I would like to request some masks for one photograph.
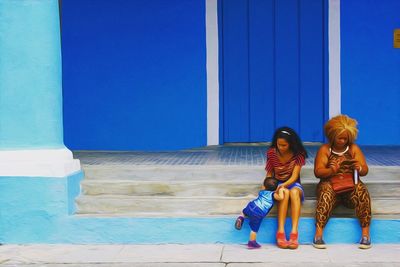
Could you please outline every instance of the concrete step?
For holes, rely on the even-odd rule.
[[[120,166],[121,168],[113,166],[102,166],[94,167],[92,166],[85,168],[85,179],[82,183],[82,192],[86,195],[116,195],[139,196],[175,196],[179,197],[192,196],[218,196],[233,197],[254,196],[260,188],[265,172],[258,167],[250,166],[193,166]],[[367,184],[372,196],[379,197],[388,197],[396,195],[400,195],[400,168],[380,167],[375,167],[370,170],[369,175],[361,179]],[[319,180],[314,177],[312,167],[307,165],[302,171],[302,183],[307,197],[314,197],[316,185]]]
[[[94,165],[84,166],[85,178],[82,182],[82,195],[77,197],[77,214],[141,217],[205,216],[237,215],[250,200],[255,198],[260,188],[265,172],[261,166],[221,166],[155,165],[150,166],[136,165],[113,165]],[[400,167],[383,167],[371,166],[369,175],[362,179],[367,185],[373,199],[373,211],[375,215],[390,216],[400,216],[400,207],[397,203],[400,195]],[[314,217],[315,203],[315,188],[319,180],[314,177],[312,166],[304,166],[301,175],[306,197],[301,216]],[[340,206],[336,212],[340,216],[352,216],[355,212]],[[277,214],[274,209],[271,214]]]
[[[148,197],[122,196],[105,195],[101,196],[80,196],[77,200],[78,205],[77,214],[89,214],[122,216],[135,217],[188,217],[234,215],[240,214],[241,211],[252,198],[246,197]],[[400,212],[399,197],[394,198],[376,198],[372,200],[373,202],[372,210],[374,215],[400,217]],[[306,217],[313,217],[315,212],[315,206],[316,200],[311,198],[305,200],[302,207],[301,216]],[[354,210],[340,206],[335,210],[334,215],[341,217],[354,217]],[[270,214],[276,216],[276,207],[274,207]]]
[[[255,198],[260,188],[260,183],[252,181],[246,182],[236,182],[228,181],[224,182],[207,180],[194,182],[194,181],[185,182],[183,181],[176,182],[154,181],[113,180],[93,180],[95,181],[86,180],[81,183],[83,194],[88,196],[111,195],[134,196],[157,196],[196,197],[203,197],[207,196],[214,197],[220,196],[227,197],[243,197],[247,196]],[[365,179],[365,182],[372,197],[388,197],[400,195],[400,182],[391,182],[381,183],[381,181]],[[316,197],[316,188],[318,180],[314,179],[303,179],[302,182],[306,197]]]

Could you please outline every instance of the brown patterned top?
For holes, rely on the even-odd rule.
[[[328,160],[327,167],[334,164],[338,161],[342,161],[339,169],[335,175],[342,174],[351,174],[353,173],[353,169],[352,165],[354,160],[352,155],[349,148],[345,153],[341,154],[342,153],[334,154],[336,153],[331,151],[333,150],[330,147],[330,152],[331,152],[328,158]]]

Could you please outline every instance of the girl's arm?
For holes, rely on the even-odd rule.
[[[279,185],[279,187],[283,187],[285,188],[290,185],[297,181],[297,180],[299,177],[300,171],[302,166],[298,165],[295,165],[291,176],[288,180],[283,183]]]

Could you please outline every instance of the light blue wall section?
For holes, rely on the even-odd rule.
[[[2,220],[10,216],[27,217],[31,214],[42,215],[49,217],[65,215],[73,213],[75,204],[74,199],[80,193],[80,182],[83,178],[83,174],[81,171],[69,176],[60,178],[46,177],[0,177],[0,185],[2,197],[0,200],[1,206],[0,208]]]
[[[0,149],[54,148],[63,147],[62,110],[61,65],[61,57],[58,0],[44,0],[40,1],[24,0],[1,0],[0,5]]]
[[[75,199],[79,193],[80,189],[80,182],[83,178],[83,172],[78,172],[69,176],[60,178],[44,177],[0,177],[1,198],[0,199],[0,243],[12,243],[14,239],[16,243],[37,242],[41,242],[54,236],[64,235],[64,231],[59,231],[59,227],[63,225],[64,221],[68,221],[69,215],[73,213],[75,209]]]
[[[203,146],[207,145],[206,116],[206,75],[205,0],[149,0],[137,1],[115,0],[70,0],[62,2],[62,32],[65,144],[72,149],[109,150],[170,150]]]
[[[46,218],[34,216],[16,221],[9,221],[0,226],[6,231],[0,232],[0,239],[2,243],[47,243],[108,244],[144,244],[177,243],[184,244],[197,243],[230,243],[243,244],[247,242],[250,229],[246,222],[241,232],[234,229],[234,218],[89,218],[69,216],[69,217]],[[324,232],[324,239],[328,244],[339,243],[358,243],[361,233],[358,219],[346,218],[331,218]],[[371,238],[374,244],[383,243],[400,243],[400,220],[384,220],[374,219],[371,228]],[[258,241],[262,243],[275,243],[275,238],[277,223],[276,218],[266,218],[263,222],[257,237]],[[314,234],[314,218],[301,218],[299,226],[299,240],[301,244],[310,244]],[[286,229],[288,233],[291,229]]]
[[[393,31],[400,28],[400,0],[347,0],[341,2],[341,51],[342,101],[342,113],[350,115],[358,120],[360,133],[358,141],[360,144],[379,145],[400,144],[400,49],[393,48]]]
[[[76,210],[76,207],[75,198],[78,197],[81,192],[81,187],[80,183],[84,177],[84,173],[81,171],[76,173],[65,178],[67,183],[66,185],[67,187],[68,214],[74,214]]]

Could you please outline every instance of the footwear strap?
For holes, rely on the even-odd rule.
[[[298,233],[291,233],[290,235],[290,239],[293,240],[299,239],[298,238]]]
[[[276,239],[285,239],[286,241],[286,237],[284,232],[277,232],[276,235]]]

